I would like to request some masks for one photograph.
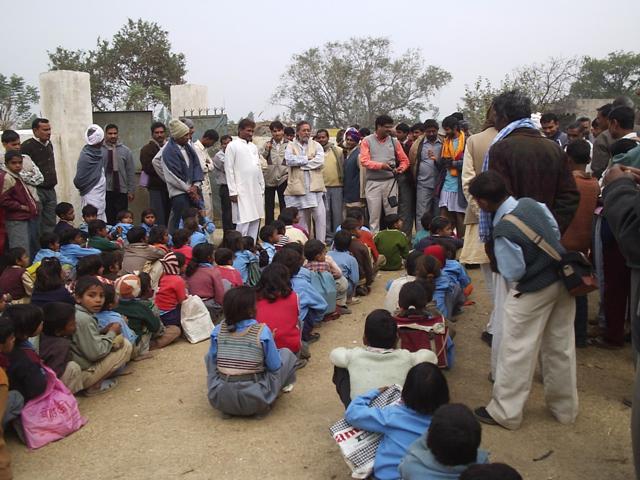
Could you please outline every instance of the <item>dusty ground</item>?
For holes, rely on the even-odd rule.
[[[332,368],[327,356],[332,347],[360,344],[365,313],[382,305],[385,281],[398,275],[386,273],[376,282],[372,295],[354,309],[354,314],[321,326],[321,340],[312,346],[312,358],[308,366],[299,372],[294,392],[282,396],[269,416],[262,420],[246,419],[223,420],[209,405],[206,397],[204,357],[209,342],[193,345],[183,342],[159,352],[154,359],[134,364],[135,374],[122,378],[118,389],[103,396],[79,400],[82,413],[89,418],[89,423],[80,431],[66,439],[32,453],[9,437],[16,479],[110,479],[125,478],[148,479],[181,478],[188,480],[203,479],[278,478],[349,479],[349,472],[328,432],[328,426],[342,415],[342,408],[331,382]],[[580,414],[575,426],[562,426],[555,421],[544,407],[542,385],[535,381],[521,430],[513,432],[490,426],[483,427],[483,447],[489,450],[493,460],[512,464],[528,479],[591,479],[626,480],[633,476],[629,434],[630,410],[619,401],[630,389],[632,370],[629,349],[613,352],[590,348],[578,352]],[[478,339],[490,310],[488,299],[481,294],[481,275],[475,270],[470,272],[476,284],[475,305],[467,308],[457,323],[457,366],[447,373],[453,400],[473,407],[485,404],[490,397],[491,385],[487,380],[490,349]],[[549,452],[554,452],[543,460],[533,461]]]

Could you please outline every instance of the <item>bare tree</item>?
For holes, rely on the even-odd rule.
[[[0,74],[0,130],[15,128],[21,128],[26,121],[31,117],[31,106],[39,101],[39,97],[38,90],[34,87],[26,84],[22,77],[15,75],[8,77]]]

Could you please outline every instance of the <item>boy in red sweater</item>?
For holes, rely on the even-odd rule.
[[[179,253],[169,252],[160,260],[164,272],[160,279],[158,289],[155,298],[155,303],[160,312],[160,319],[167,329],[173,330],[177,327],[179,333],[175,338],[181,333],[181,304],[187,297],[187,290],[185,281],[181,275],[185,269],[185,256]]]

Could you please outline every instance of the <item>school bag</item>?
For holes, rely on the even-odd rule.
[[[261,276],[261,272],[259,262],[251,261],[248,265],[248,278],[247,285],[253,287],[257,285],[259,281]]]
[[[74,433],[87,423],[87,419],[81,416],[75,397],[49,367],[42,365],[47,377],[47,388],[41,395],[27,402],[21,413],[21,419],[26,443],[29,449],[36,449]]]
[[[327,308],[322,316],[332,314],[336,309],[336,301],[337,295],[335,281],[331,273],[329,272],[319,272],[311,271],[311,284],[314,290],[318,291],[328,304]]]
[[[394,317],[398,327],[398,335],[400,339],[401,348],[413,352],[423,349],[427,349],[436,354],[438,367],[444,369],[452,367],[454,358],[453,342],[450,337],[448,328],[445,320],[442,315],[432,315],[425,312],[418,312],[405,316],[398,316]]]
[[[182,303],[181,310],[181,324],[185,338],[191,343],[197,343],[209,338],[214,328],[214,326],[208,309],[200,297],[193,295],[189,295],[186,300]]]

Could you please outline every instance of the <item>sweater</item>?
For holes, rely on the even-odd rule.
[[[76,332],[72,335],[71,344],[72,360],[79,364],[82,370],[87,370],[95,363],[107,356],[111,352],[113,343],[116,336],[115,331],[110,331],[105,334],[100,333],[96,317],[81,305],[76,305]]]
[[[287,348],[296,354],[301,348],[301,333],[299,321],[299,317],[298,296],[294,291],[287,297],[278,297],[275,301],[271,302],[266,299],[260,299],[257,301],[256,320],[260,323],[267,325],[272,332],[275,343],[277,348]]]
[[[24,398],[25,403],[39,396],[46,390],[47,384],[47,377],[45,372],[41,365],[42,361],[29,341],[26,340],[21,342],[16,341],[14,348],[7,356],[9,363],[7,370],[10,385],[12,390],[17,390]]]
[[[432,351],[422,349],[416,352],[400,349],[385,349],[369,347],[361,347],[349,348],[339,347],[331,351],[330,358],[333,365],[340,368],[345,368],[349,371],[351,399],[361,395],[372,389],[395,384],[402,386],[409,370],[414,366],[421,362],[437,363],[437,357]]]
[[[39,354],[45,364],[54,371],[59,379],[64,373],[68,362],[72,360],[71,343],[71,338],[66,337],[50,336],[43,333],[40,335],[39,348]]]
[[[121,272],[126,273],[132,273],[135,271],[141,271],[147,262],[153,262],[162,258],[167,253],[162,250],[153,247],[146,243],[132,243],[125,247]]]
[[[114,310],[120,314],[127,317],[129,326],[139,337],[148,332],[155,333],[159,331],[160,327],[160,320],[146,303],[137,299],[120,299],[118,306]]]
[[[374,277],[373,267],[370,253],[368,248],[358,239],[354,238],[351,243],[349,249],[350,253],[355,257],[359,267],[359,275],[361,282],[364,278],[365,285],[369,286],[373,283]]]
[[[580,196],[580,199],[577,211],[569,227],[562,236],[561,241],[562,245],[568,250],[573,251],[579,251],[587,255],[591,247],[594,214],[600,192],[600,188],[597,180],[587,173],[575,171],[573,173]]]
[[[163,274],[159,281],[158,288],[155,298],[155,303],[161,312],[168,312],[173,310],[187,298],[186,284],[183,278],[178,275],[173,275]]]
[[[225,321],[220,323],[220,328],[218,336],[217,368],[220,373],[227,375],[241,375],[262,373],[265,369],[264,362],[264,355],[260,339],[261,330],[265,327],[258,323],[251,324],[244,332],[239,333],[234,331],[230,332]]]
[[[516,244],[521,248],[526,267],[524,275],[519,279],[516,290],[522,293],[539,291],[551,285],[559,280],[558,265],[556,261],[548,255],[540,250],[540,248],[513,224],[503,218],[495,227],[493,233],[494,238],[503,237]],[[546,219],[541,207],[534,199],[523,198],[518,201],[518,206],[510,213],[522,221],[544,239],[560,254],[565,252],[553,227]]]
[[[116,311],[108,310],[104,310],[95,314],[95,316],[98,321],[98,325],[101,330],[111,323],[118,323],[121,328],[121,333],[125,339],[129,341],[133,345],[137,344],[138,337],[136,333],[131,329],[122,315]]]
[[[463,289],[464,289],[472,282],[467,272],[462,264],[458,260],[447,259],[444,266],[441,271],[445,275],[447,275],[450,279],[456,283]]]
[[[35,200],[20,177],[7,171],[7,176],[11,176],[15,180],[15,184],[0,196],[0,206],[4,211],[6,221],[26,221],[37,218],[38,213],[38,208]],[[25,205],[28,209],[24,210]]]
[[[60,252],[56,251],[47,248],[45,249],[39,249],[34,258],[33,263],[41,262],[43,258],[47,258],[52,257],[58,258],[58,259],[62,265],[68,264],[69,265],[71,264],[72,260],[68,258]]]
[[[360,152],[360,147],[356,147],[349,152],[344,161],[343,168],[343,172],[344,176],[343,181],[343,197],[344,203],[352,203],[359,202],[361,197],[359,154]]]
[[[75,244],[67,244],[60,247],[60,253],[69,259],[70,265],[76,267],[79,259],[87,256],[94,255],[98,255],[102,252],[100,250],[93,248],[84,248],[79,245]]]
[[[375,242],[373,234],[368,230],[364,228],[359,229],[357,233],[358,240],[360,240],[365,246],[369,248],[372,257],[374,262],[378,260],[379,252]]]
[[[311,272],[302,266],[298,273],[291,278],[291,282],[294,292],[298,295],[299,305],[299,317],[300,323],[306,320],[314,324],[321,321],[328,307],[327,302],[318,290],[314,289],[311,283]]]
[[[153,166],[152,162],[157,153],[160,151],[160,146],[153,140],[152,140],[140,150],[140,162],[142,170],[148,175],[148,181],[147,188],[148,190],[167,191],[167,187],[165,182],[158,174]]]
[[[378,251],[385,256],[386,262],[381,268],[381,270],[392,271],[402,269],[404,259],[408,256],[410,244],[408,237],[401,231],[396,229],[387,229],[379,232],[375,235],[374,240]]]
[[[45,145],[35,138],[30,138],[21,144],[21,152],[28,155],[38,167],[45,179],[38,188],[47,189],[53,189],[57,184],[57,176],[56,172],[53,145],[49,140]]]
[[[57,302],[63,302],[74,306],[76,303],[74,298],[64,285],[62,285],[54,290],[44,291],[33,289],[31,300],[31,304],[42,307],[48,303]]]
[[[421,480],[425,479],[434,480],[457,480],[462,472],[463,472],[472,464],[483,464],[488,463],[488,453],[484,450],[478,449],[475,461],[469,464],[450,466],[444,465],[439,462],[427,446],[427,440],[428,432],[426,432],[410,446],[405,457],[402,460],[399,466],[400,477],[404,480]]]
[[[114,251],[120,248],[118,244],[105,238],[96,235],[88,239],[88,246],[100,250],[101,252],[110,251]]]
[[[187,265],[191,262],[193,254],[192,252],[194,248],[190,245],[184,245],[181,247],[177,248],[173,248],[173,252],[176,253],[181,253],[185,258],[185,265]]]
[[[357,286],[360,279],[359,274],[359,268],[358,263],[354,256],[349,252],[345,251],[342,252],[334,250],[330,250],[327,255],[332,258],[341,270],[343,275],[349,282],[350,291],[353,292]]]
[[[388,406],[381,408],[369,407],[370,403],[379,395],[379,389],[373,389],[363,395],[354,398],[345,412],[345,420],[355,427],[365,431],[381,433],[383,437],[377,449],[374,464],[374,475],[377,480],[395,480],[399,478],[398,466],[412,443],[429,428],[432,416],[421,414],[402,404]]]
[[[242,277],[238,271],[234,267],[227,265],[222,266],[218,266],[219,271],[223,284],[225,293],[231,288],[243,285]]]
[[[186,279],[188,288],[190,294],[199,296],[203,300],[214,299],[217,304],[221,306],[225,291],[220,272],[218,268],[213,266],[205,266],[201,265],[194,274]]]
[[[13,265],[6,268],[0,275],[0,292],[11,294],[13,300],[18,300],[24,298],[27,294],[22,278],[26,271],[25,269],[16,265]]]

